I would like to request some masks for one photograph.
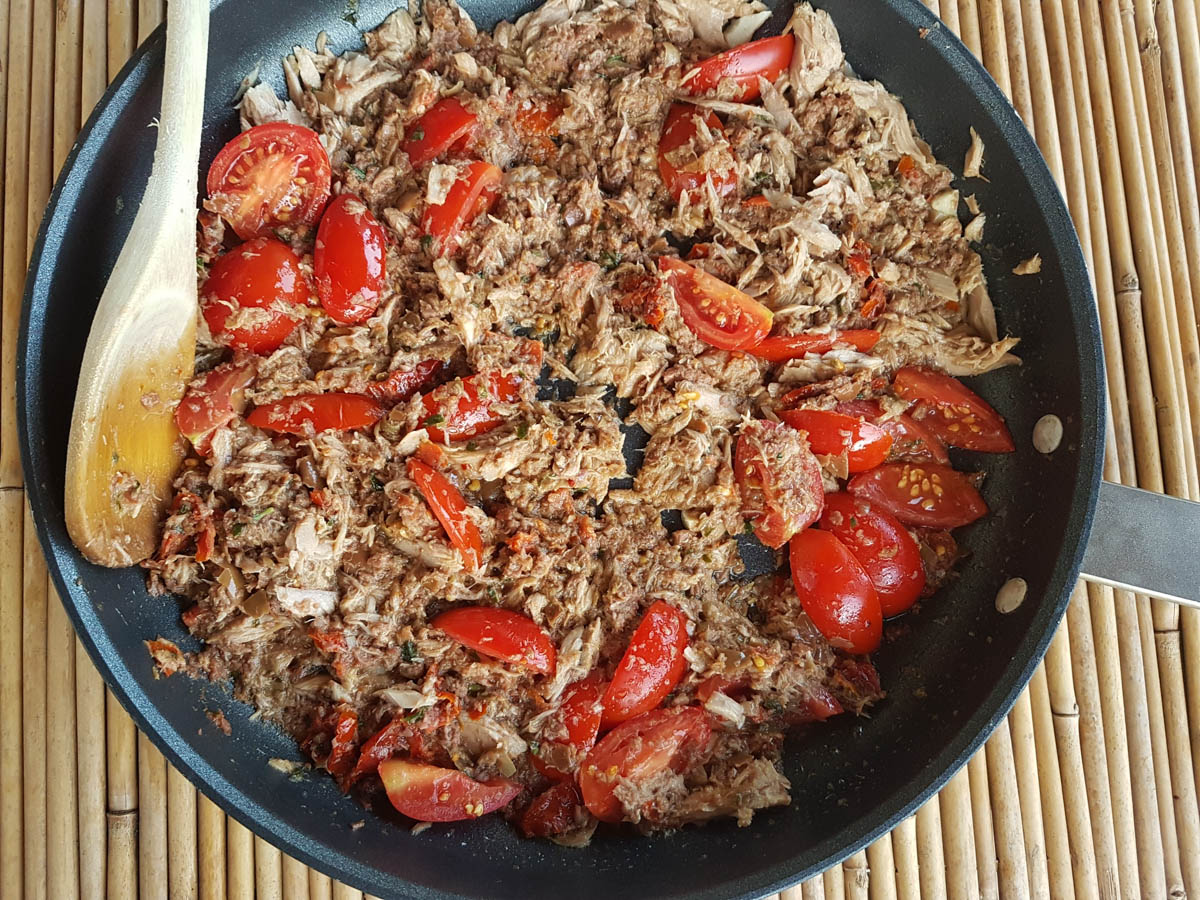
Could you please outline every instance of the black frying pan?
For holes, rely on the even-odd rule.
[[[969,758],[1008,710],[1040,659],[1062,614],[1080,564],[1099,490],[1105,406],[1098,324],[1083,259],[1064,204],[1031,137],[979,63],[915,0],[817,0],[836,20],[850,64],[862,75],[879,79],[900,96],[940,160],[960,169],[973,125],[986,143],[985,175],[964,186],[988,211],[987,243],[981,250],[1002,330],[1020,335],[1023,366],[994,373],[972,385],[1007,417],[1019,447],[1013,455],[958,460],[989,472],[985,494],[995,513],[961,534],[970,555],[958,580],[910,619],[910,632],[881,650],[876,659],[889,696],[866,720],[843,716],[791,742],[783,766],[794,787],[792,806],[760,813],[748,829],[725,823],[649,839],[603,830],[585,851],[525,840],[500,819],[436,827],[414,837],[398,818],[375,815],[339,793],[331,779],[315,776],[297,783],[267,765],[270,757],[300,758],[292,740],[258,722],[220,686],[181,678],[155,679],[143,640],[163,635],[190,649],[196,646],[179,621],[178,603],[148,597],[140,569],[106,570],[86,563],[70,542],[63,523],[63,470],[74,386],[92,314],[132,220],[150,170],[161,83],[163,31],[156,32],[127,65],[94,112],[56,185],[34,252],[25,296],[18,374],[18,404],[28,495],[53,577],[81,638],[119,699],[170,760],[235,818],[305,862],[381,897],[568,896],[575,898],[759,896],[818,872],[860,848],[907,816]],[[358,29],[374,27],[399,0],[360,0],[356,26],[343,18],[343,3],[326,0],[223,0],[213,8],[202,167],[238,129],[231,98],[240,80],[261,61],[263,77],[283,92],[279,58],[325,29],[336,51],[360,44]],[[1067,431],[1061,448],[1050,457],[1035,453],[1028,436],[1043,413],[1059,414]],[[536,0],[463,0],[483,28],[532,8]],[[1028,580],[1028,600],[1009,616],[995,612],[995,591],[1012,575]],[[1041,274],[1018,278],[1010,268],[1036,251],[1043,257]],[[223,710],[233,735],[221,734],[206,713]],[[787,20],[782,9],[767,29]]]

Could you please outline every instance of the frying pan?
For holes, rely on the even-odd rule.
[[[960,185],[989,211],[982,252],[1002,331],[1020,335],[1023,366],[996,372],[972,385],[1007,418],[1019,449],[1007,456],[963,455],[956,464],[988,471],[985,493],[994,513],[961,534],[969,555],[960,578],[931,601],[875,658],[889,696],[864,720],[843,716],[789,742],[782,766],[794,789],[791,806],[762,812],[747,829],[725,822],[646,839],[603,829],[583,852],[523,839],[496,817],[411,834],[395,814],[364,809],[320,775],[295,782],[268,764],[272,758],[299,759],[294,743],[231,698],[226,687],[182,678],[156,679],[142,641],[162,635],[195,650],[171,598],[149,598],[141,569],[107,570],[88,564],[69,542],[63,519],[63,470],[74,387],[92,314],[133,218],[150,169],[161,86],[163,31],[154,33],[109,88],[80,137],[54,190],[34,251],[25,296],[18,366],[18,408],[28,496],[52,575],[79,634],[114,693],[167,757],[230,815],[299,859],[370,893],[385,897],[630,897],[752,897],[780,889],[835,863],[887,831],[937,790],[973,753],[1009,709],[1043,654],[1077,578],[1099,496],[1105,408],[1100,335],[1084,262],[1068,214],[1031,137],[980,65],[917,0],[816,0],[835,19],[851,66],[899,94],[938,158],[957,168],[974,125],[986,144],[985,180]],[[346,9],[325,0],[217,0],[213,7],[202,157],[205,165],[238,129],[232,96],[243,77],[261,63],[262,77],[283,92],[279,58],[325,29],[336,52],[361,45],[359,30],[377,26],[397,0],[361,0]],[[1105,486],[1106,526],[1136,502],[1144,505],[1125,534],[1110,530],[1089,549],[1089,571],[1115,584],[1163,585],[1162,596],[1193,597],[1196,571],[1169,584],[1163,558],[1172,530],[1148,542],[1140,528],[1194,513],[1177,502]],[[526,12],[536,0],[462,0],[481,28]],[[1065,438],[1054,454],[1038,454],[1029,440],[1036,419],[1051,412],[1062,418]],[[996,612],[994,595],[1009,577],[1027,580],[1028,598],[1009,615]],[[1044,263],[1036,276],[1014,277],[1011,267],[1037,251]],[[778,31],[790,11],[779,8],[763,32]],[[222,711],[233,729],[227,737],[209,716]]]

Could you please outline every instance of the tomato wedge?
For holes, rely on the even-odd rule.
[[[817,628],[834,647],[856,654],[872,653],[879,646],[882,635],[882,614],[879,599],[869,576],[848,548],[831,532],[809,529],[795,535],[789,543],[789,557],[794,587],[804,609]]]
[[[343,709],[338,711],[334,718],[330,753],[325,763],[325,768],[332,774],[339,777],[349,774],[355,764],[357,744],[358,718],[352,710]]]
[[[591,749],[596,740],[601,723],[603,690],[599,674],[594,672],[582,680],[574,683],[565,690],[559,710],[567,735],[567,741],[543,741],[538,753],[531,755],[531,762],[545,777],[570,779],[575,760]]]
[[[620,724],[599,741],[585,759],[580,771],[579,782],[584,803],[593,816],[604,822],[620,822],[625,815],[640,816],[643,810],[626,810],[614,791],[620,782],[645,782],[667,769],[682,773],[700,760],[707,749],[712,733],[711,716],[700,707],[675,707],[670,709],[654,710]]]
[[[543,675],[552,675],[556,665],[556,651],[550,636],[531,619],[514,611],[490,607],[461,607],[444,612],[433,619],[431,625],[446,632],[453,639],[476,651],[529,669]]]
[[[773,318],[772,312],[745,293],[702,270],[675,258],[659,257],[658,262],[659,269],[673,289],[684,322],[697,337],[714,347],[727,350],[746,350],[760,343],[770,330]]]
[[[688,645],[687,618],[680,610],[659,599],[651,605],[636,629],[604,695],[602,726],[609,727],[657,707],[679,681],[686,666],[684,651]]]
[[[384,410],[375,400],[361,395],[338,393],[292,395],[257,407],[245,417],[249,424],[269,430],[299,435],[330,430],[350,430],[370,427],[382,417]]]
[[[779,417],[792,427],[807,433],[809,442],[814,453],[825,455],[847,454],[848,472],[859,472],[868,470],[882,463],[887,457],[893,441],[892,436],[878,426],[855,417],[825,410],[799,409],[779,411]]]
[[[728,196],[737,190],[736,170],[708,171],[698,169],[698,160],[693,156],[691,160],[682,159],[686,154],[683,149],[691,144],[700,132],[695,119],[701,116],[710,133],[723,136],[724,130],[720,120],[713,111],[705,112],[690,104],[677,103],[672,105],[665,120],[658,147],[658,165],[661,177],[668,191],[677,202],[685,192],[702,188],[706,180],[710,180],[718,196]]]
[[[423,397],[422,402],[428,415],[422,424],[427,430],[432,440],[440,442],[463,440],[482,434],[498,426],[502,421],[491,405],[495,401],[510,403],[519,398],[518,381],[515,376],[493,373],[487,376],[475,375],[435,389]]]
[[[758,420],[743,425],[735,446],[734,470],[742,500],[743,514],[753,523],[755,536],[768,547],[778,549],[794,534],[815,522],[822,511],[824,491],[820,466],[800,435],[786,425]]]
[[[211,437],[214,432],[244,410],[246,405],[245,390],[254,379],[254,370],[250,364],[233,362],[218,366],[207,373],[202,383],[188,389],[175,411],[175,421],[180,431],[192,444],[198,453],[207,454],[211,448]]]
[[[906,529],[890,514],[866,501],[843,492],[827,495],[825,510],[820,521],[820,527],[838,537],[863,567],[875,588],[883,616],[888,617],[897,615],[909,609],[921,595],[927,582],[919,546]]]
[[[400,147],[408,156],[414,170],[433,160],[461,141],[464,149],[474,132],[477,124],[477,117],[465,107],[457,96],[442,98],[426,111],[409,129]]]
[[[272,238],[256,238],[229,251],[214,262],[200,291],[201,312],[214,338],[232,347],[262,354],[276,350],[296,327],[312,291],[301,268],[299,259],[290,247]]]
[[[396,714],[392,720],[364,742],[354,767],[350,774],[350,781],[353,782],[365,775],[376,773],[379,764],[392,757],[398,750],[407,745],[408,737],[413,731],[413,726],[404,720],[404,714]]]
[[[430,386],[445,367],[445,363],[438,359],[422,360],[411,368],[402,368],[391,371],[382,380],[371,382],[366,389],[366,394],[374,399],[395,402],[408,399],[419,391]]]
[[[422,231],[433,240],[435,255],[443,256],[453,253],[458,247],[460,230],[465,226],[490,209],[496,198],[502,178],[502,171],[492,164],[482,161],[476,161],[468,164],[461,172],[449,190],[443,203],[429,206],[422,217]]]
[[[564,781],[552,786],[535,798],[522,816],[521,827],[527,837],[551,837],[564,834],[576,828],[578,824],[576,814],[582,804],[578,789],[572,781]]]
[[[314,250],[313,268],[317,291],[322,307],[337,322],[344,324],[358,324],[371,317],[378,307],[386,281],[386,238],[382,227],[362,201],[351,194],[340,194],[329,205],[320,223]]]
[[[898,396],[918,403],[912,414],[949,446],[984,452],[1003,453],[1013,452],[1015,448],[1011,435],[1002,417],[985,401],[954,378],[926,367],[908,366],[896,372],[893,387]]]
[[[478,569],[482,562],[483,548],[479,531],[475,524],[465,513],[468,504],[454,485],[442,474],[425,463],[411,457],[407,461],[407,474],[415,484],[433,513],[445,530],[451,543],[459,552],[467,569],[471,571]]]
[[[681,81],[682,88],[693,96],[714,91],[724,79],[732,80],[739,89],[732,99],[747,102],[760,96],[759,76],[772,83],[789,67],[795,43],[794,35],[788,34],[751,41],[707,59],[685,73]]]
[[[943,443],[932,431],[906,413],[883,419],[883,409],[876,400],[856,400],[839,403],[834,410],[840,413],[870,421],[892,436],[893,442],[891,450],[892,457],[931,461],[945,465],[949,465],[949,456]]]
[[[823,354],[833,349],[835,345],[844,344],[852,347],[862,353],[869,353],[881,338],[880,332],[874,329],[853,329],[826,333],[804,333],[793,335],[777,335],[768,337],[758,344],[746,350],[753,355],[772,362],[784,362],[794,359],[801,358],[810,353]]]
[[[207,174],[206,189],[209,197],[206,205],[227,221],[243,241],[268,233],[275,228],[290,226],[309,226],[317,222],[330,194],[331,170],[328,156],[315,132],[305,127],[283,122],[274,122],[253,127],[228,142],[215,158]]]
[[[391,803],[402,814],[419,821],[446,822],[477,818],[495,811],[507,805],[521,792],[522,786],[514,781],[502,778],[477,781],[456,770],[399,759],[390,759],[379,764],[378,772]]]
[[[931,463],[891,463],[858,475],[846,486],[850,493],[868,501],[894,516],[903,524],[936,528],[950,528],[962,526],[977,520],[988,512],[988,507],[970,479],[949,467]]]

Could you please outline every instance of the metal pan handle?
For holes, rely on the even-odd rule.
[[[1102,482],[1091,535],[1084,555],[1081,578],[1180,604],[1200,608],[1200,503],[1193,502],[1108,482]]]

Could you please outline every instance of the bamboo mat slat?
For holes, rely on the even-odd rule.
[[[8,0],[0,3],[0,222],[0,531],[7,539],[0,551],[0,900],[102,897],[181,900],[364,900],[364,895],[282,854],[225,815],[169,766],[104,688],[50,587],[24,500],[15,434],[14,368],[20,300],[29,252],[55,173],[105,84],[164,16],[165,0]],[[1043,664],[1005,722],[941,794],[886,836],[833,869],[777,896],[782,900],[995,900],[1030,897],[1124,900],[1200,896],[1200,615],[1109,588],[1080,584]],[[1200,497],[1200,210],[1195,163],[1200,157],[1200,23],[1195,0],[923,0],[984,63],[1040,144],[1078,228],[1098,300],[1111,405],[1105,477],[1193,499]]]

